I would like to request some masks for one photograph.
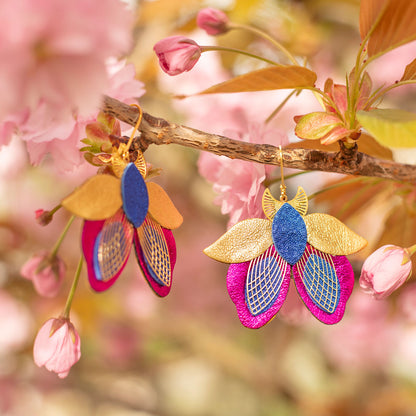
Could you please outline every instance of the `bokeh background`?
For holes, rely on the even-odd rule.
[[[34,210],[51,208],[95,170],[86,165],[69,174],[58,173],[47,160],[39,167],[30,167],[23,144],[16,140],[0,151],[0,346],[0,414],[10,416],[42,415],[77,416],[328,416],[408,416],[416,414],[416,285],[410,281],[387,300],[376,301],[361,292],[357,283],[342,322],[330,328],[315,320],[299,300],[292,286],[284,310],[265,327],[254,331],[242,327],[225,287],[226,266],[209,259],[201,251],[225,232],[229,218],[214,203],[216,195],[211,186],[198,172],[199,152],[177,146],[151,147],[145,154],[147,161],[164,170],[158,180],[184,216],[184,223],[175,233],[178,255],[171,295],[161,300],[150,291],[132,255],[122,276],[107,293],[95,294],[89,287],[84,269],[70,316],[82,339],[82,357],[64,380],[33,364],[32,349],[35,334],[44,321],[60,314],[81,252],[80,241],[81,220],[76,220],[60,252],[68,266],[67,279],[59,295],[52,300],[37,296],[31,283],[20,276],[20,267],[33,253],[52,248],[69,216],[61,210],[46,228],[36,224]],[[216,44],[244,49],[285,61],[265,43],[240,31],[213,38],[196,29],[195,15],[203,7],[217,7],[227,12],[232,21],[259,26],[272,34],[296,55],[307,55],[321,87],[328,76],[341,83],[352,68],[360,40],[358,29],[359,1],[323,0],[288,1],[278,0],[232,1],[158,0],[134,3],[136,44],[127,60],[135,65],[138,79],[145,83],[146,93],[139,101],[146,112],[213,133],[235,131],[250,123],[262,123],[288,92],[270,92],[175,99],[174,95],[194,93],[234,75],[258,68],[257,62],[229,54],[206,53],[191,72],[172,78],[160,71],[152,49],[155,42],[172,34],[185,34],[205,45]],[[364,258],[384,242],[406,246],[416,243],[416,199],[408,185],[369,180],[328,191],[315,199],[309,211],[330,212],[369,240],[367,250],[351,257],[357,281]],[[370,69],[375,85],[399,79],[405,66],[416,56],[414,43],[383,58]],[[295,141],[293,116],[318,109],[314,96],[304,93],[289,102],[270,125]],[[290,195],[300,184],[310,194],[343,177],[322,173],[308,173],[288,181]],[[384,105],[416,111],[415,89],[401,89],[389,96]],[[278,145],[279,134],[269,140]],[[386,149],[382,151],[383,157],[392,157]]]

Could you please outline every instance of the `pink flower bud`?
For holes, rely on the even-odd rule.
[[[44,366],[48,370],[57,373],[61,379],[67,376],[72,366],[79,360],[81,355],[80,348],[80,338],[72,323],[67,318],[61,318],[57,319],[53,318],[47,321],[40,329],[35,339],[33,352],[35,364],[40,367]]]
[[[172,76],[191,70],[198,60],[201,54],[201,48],[196,42],[183,36],[173,36],[161,40],[154,45],[154,50],[158,57],[160,65],[163,71]]]
[[[50,211],[46,211],[42,209],[39,209],[35,211],[35,216],[36,220],[40,225],[45,226],[49,224],[52,221],[53,217]]]
[[[388,296],[405,282],[410,275],[412,270],[412,265],[408,251],[400,247],[392,245],[387,245],[379,248],[366,259],[363,265],[359,282],[361,287],[365,293],[371,294],[376,299],[382,299]]]
[[[227,25],[229,21],[228,17],[225,13],[220,10],[212,8],[206,8],[201,10],[198,14],[196,19],[198,27],[204,30],[210,35],[218,35],[224,33],[228,31]]]
[[[51,257],[45,250],[29,259],[22,267],[20,271],[21,275],[26,279],[31,280],[37,293],[46,297],[52,297],[56,296],[62,284],[66,272],[66,268],[65,264],[61,258],[57,256]]]

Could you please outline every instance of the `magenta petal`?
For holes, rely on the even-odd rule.
[[[90,284],[93,289],[98,292],[104,291],[111,287],[122,272],[124,264],[120,269],[112,278],[106,281],[101,281],[97,276],[94,267],[94,252],[96,240],[98,236],[104,225],[105,221],[89,221],[85,220],[82,233],[82,247],[86,263],[87,264],[88,276]]]
[[[299,262],[293,266],[293,274],[296,287],[300,296],[305,304],[315,317],[322,322],[329,325],[337,323],[341,320],[344,314],[347,300],[348,300],[352,292],[354,284],[354,275],[352,267],[346,256],[333,256],[322,253],[308,244],[305,253]],[[307,258],[312,252],[319,255],[329,256],[332,260],[340,286],[340,291],[339,300],[334,312],[330,313],[327,312],[318,307],[311,299],[306,289],[301,276],[300,264],[306,263]]]
[[[287,263],[284,271],[284,275],[278,298],[276,300],[274,304],[266,311],[254,317],[250,312],[246,304],[245,297],[245,288],[248,269],[249,269],[250,261],[242,263],[236,264],[231,264],[228,270],[227,277],[227,287],[229,295],[236,307],[239,319],[244,326],[255,329],[265,325],[275,316],[282,306],[287,294],[290,282],[290,267]]]
[[[156,282],[149,272],[143,254],[138,236],[137,229],[135,229],[134,236],[134,243],[136,255],[138,262],[143,273],[148,283],[153,290],[158,296],[163,297],[167,296],[171,289],[172,281],[172,277],[169,286],[160,285],[160,284]],[[172,231],[168,229],[161,227],[163,233],[168,247],[171,266],[171,272],[173,275],[173,271],[176,261],[176,243]]]

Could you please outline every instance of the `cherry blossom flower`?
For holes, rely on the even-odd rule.
[[[218,195],[214,202],[216,205],[220,205],[222,214],[229,214],[230,217],[228,225],[230,227],[239,221],[249,218],[260,218],[264,215],[261,201],[265,188],[263,183],[267,176],[273,168],[272,167],[246,161],[234,159],[230,159],[224,156],[217,156],[206,153],[202,153],[198,162],[198,168],[201,175],[214,184],[213,189]],[[237,139],[242,139],[254,143],[263,143],[268,141],[267,137],[273,137],[273,142],[279,144],[287,144],[287,138],[280,131],[273,129],[267,129],[261,125],[254,123],[248,126],[248,133],[226,132],[228,136]]]
[[[32,281],[35,289],[40,296],[51,297],[56,296],[62,284],[66,272],[66,268],[65,264],[59,256],[51,256],[48,252],[44,251],[29,259],[21,268],[21,275],[25,278]]]
[[[379,248],[366,259],[362,267],[360,279],[360,285],[364,292],[370,294],[376,299],[382,299],[388,296],[405,282],[411,274],[412,268],[412,264],[408,250],[403,248],[391,245],[386,245]]]
[[[66,318],[51,318],[40,329],[36,337],[33,350],[35,364],[40,367],[44,366],[49,371],[57,373],[58,377],[65,378],[68,374],[72,366],[79,360],[81,355],[80,348],[80,337],[72,323]]]
[[[201,48],[196,42],[183,36],[173,36],[161,40],[154,45],[154,50],[159,60],[159,64],[163,71],[172,76],[180,74],[186,71],[190,71],[198,61],[201,55]]]
[[[59,112],[68,118],[75,107],[82,115],[91,111],[99,104],[100,96],[107,84],[105,61],[110,56],[117,56],[128,51],[131,44],[131,15],[119,0],[74,0],[69,2],[62,0],[17,0],[13,2],[0,2],[0,9],[0,58],[3,63],[0,69],[0,86],[2,90],[2,97],[0,101],[0,117],[28,108],[35,109],[41,100],[45,102],[50,111]]]
[[[224,33],[228,31],[227,25],[229,21],[228,17],[225,13],[220,10],[213,8],[205,8],[200,10],[197,16],[196,20],[198,27],[204,30],[210,35],[218,35]]]

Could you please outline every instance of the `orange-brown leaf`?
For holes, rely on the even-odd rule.
[[[367,50],[369,56],[380,54],[416,39],[416,2],[412,0],[362,0],[360,12],[360,32],[363,39],[380,15],[380,19],[372,34],[370,35]]]
[[[406,66],[404,73],[400,81],[411,80],[415,80],[416,78],[416,57],[413,61]]]
[[[314,72],[304,67],[296,66],[285,66],[274,66],[250,72],[236,77],[211,87],[199,93],[200,94],[227,93],[261,91],[281,89],[298,88],[314,86],[317,76]]]

